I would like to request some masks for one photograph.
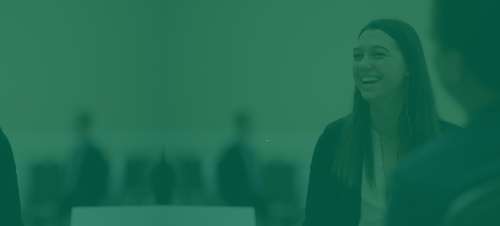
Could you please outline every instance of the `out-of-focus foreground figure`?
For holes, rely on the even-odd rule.
[[[413,225],[442,226],[475,225],[500,225],[500,187],[498,183],[500,176],[500,105],[500,73],[497,66],[500,61],[500,33],[498,29],[500,2],[495,0],[433,0],[432,32],[436,47],[435,63],[439,73],[439,77],[447,91],[465,109],[468,119],[465,130],[426,145],[413,156],[396,168],[393,177],[394,184],[391,188],[393,199],[388,208],[388,226]]]

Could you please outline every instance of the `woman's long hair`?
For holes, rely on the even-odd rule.
[[[400,144],[398,152],[398,159],[408,154],[417,147],[441,134],[435,100],[421,42],[415,30],[407,23],[397,19],[378,19],[371,22],[364,27],[359,34],[358,39],[364,31],[371,29],[379,29],[383,31],[395,40],[404,58],[410,74],[406,79],[407,92],[404,105],[398,121],[398,132],[400,139]],[[359,176],[365,163],[366,175],[371,187],[375,185],[374,166],[371,127],[370,106],[368,102],[364,100],[359,90],[355,86],[352,113],[345,117],[341,137],[337,147],[332,172],[339,182],[350,188],[359,187]]]

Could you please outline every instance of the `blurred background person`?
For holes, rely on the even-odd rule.
[[[21,216],[21,207],[20,200],[16,170],[16,166],[11,146],[8,139],[0,128],[0,225],[24,226]]]
[[[388,211],[388,226],[413,225],[424,225],[428,226],[441,225],[448,208],[460,210],[462,206],[477,212],[473,214],[459,214],[455,216],[471,216],[460,220],[459,225],[500,225],[498,191],[495,199],[484,198],[492,203],[482,207],[490,206],[482,211],[464,205],[478,200],[482,191],[478,190],[457,206],[452,205],[455,199],[476,186],[500,179],[500,87],[500,74],[497,66],[500,61],[500,34],[497,29],[500,18],[500,2],[495,0],[433,0],[432,36],[436,44],[436,49],[434,59],[439,73],[439,77],[447,91],[466,111],[467,123],[464,130],[427,145],[396,168],[393,177],[394,183],[391,189],[394,197]]]
[[[353,51],[352,71],[355,83],[352,113],[327,125],[317,142],[310,167],[310,173],[306,204],[304,226],[327,225],[377,226],[384,224],[387,205],[391,198],[385,187],[391,183],[390,176],[393,168],[399,160],[413,152],[415,148],[447,132],[461,130],[459,126],[443,120],[438,116],[433,92],[422,46],[417,33],[410,25],[403,21],[394,19],[380,19],[369,22],[359,33],[356,47]]]
[[[171,203],[172,196],[176,183],[176,177],[173,169],[168,163],[165,159],[165,151],[162,147],[161,157],[159,162],[153,169],[151,177],[151,186],[153,191],[154,199],[156,204],[165,205]]]
[[[236,128],[236,138],[232,145],[226,150],[219,164],[218,170],[219,186],[222,198],[231,206],[247,206],[254,207],[259,221],[264,220],[266,213],[266,200],[264,190],[264,182],[260,164],[256,158],[255,154],[251,148],[249,142],[249,134],[251,130],[251,119],[247,112],[241,112],[237,114],[235,122]]]
[[[108,164],[101,151],[92,142],[90,138],[90,128],[92,119],[88,112],[80,112],[76,119],[76,132],[79,139],[79,143],[73,153],[68,165],[63,183],[62,199],[61,204],[61,211],[63,219],[67,219],[70,215],[72,207],[79,206],[97,206],[106,195],[108,178]]]

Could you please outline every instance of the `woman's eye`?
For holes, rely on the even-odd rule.
[[[382,56],[385,54],[379,53],[375,53],[376,57],[377,55]]]
[[[362,56],[358,54],[353,56],[355,58],[360,57]]]

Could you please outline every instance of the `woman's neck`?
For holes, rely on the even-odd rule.
[[[397,128],[398,123],[402,110],[404,103],[404,98],[403,101],[397,101],[397,103],[390,103],[382,105],[370,104],[370,111],[372,127],[380,135],[381,139],[391,141],[395,141],[399,139]]]

